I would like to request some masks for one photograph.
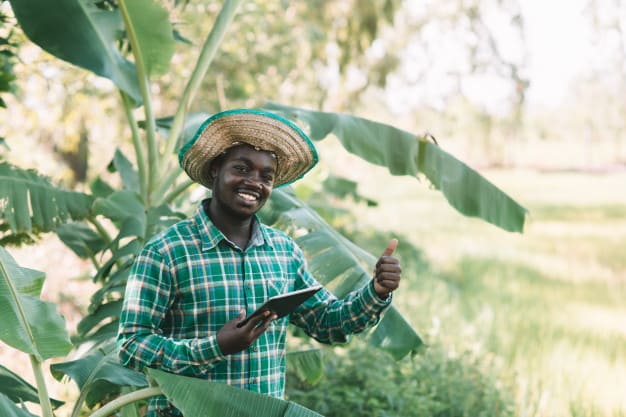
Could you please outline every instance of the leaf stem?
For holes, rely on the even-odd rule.
[[[162,179],[155,195],[160,196],[165,196],[169,188],[173,185],[180,174],[183,170],[178,166],[174,166],[171,170],[166,177]],[[160,203],[161,203],[165,200],[161,198]]]
[[[185,179],[185,180],[176,186],[163,198],[163,202],[170,204],[168,203],[170,203],[183,192],[192,185],[194,184],[194,181],[190,179]]]
[[[113,240],[108,232],[104,227],[97,219],[97,218],[93,216],[88,218],[88,219],[94,226],[97,230],[100,235],[105,241],[109,245]]]
[[[152,397],[163,393],[160,387],[150,387],[142,389],[121,396],[103,406],[103,407],[92,413],[90,417],[107,417],[112,415],[119,409],[131,403]]]
[[[148,197],[148,183],[146,175],[145,158],[144,151],[141,142],[138,125],[132,112],[132,107],[129,96],[121,90],[119,90],[122,97],[125,113],[131,129],[133,146],[134,147],[138,170],[140,190],[143,201],[146,202]]]
[[[44,378],[43,373],[41,366],[42,362],[34,355],[29,355],[34,375],[38,393],[40,405],[42,410],[42,417],[54,417],[46,383]]]
[[[167,165],[171,156],[179,145],[181,133],[186,115],[188,109],[208,70],[218,48],[226,32],[236,13],[237,9],[244,0],[226,0],[211,30],[204,43],[196,65],[187,83],[172,123],[161,162],[162,175],[168,171]]]
[[[119,0],[118,5],[124,21],[125,26],[131,46],[137,70],[138,79],[140,90],[143,100],[143,104],[146,122],[146,138],[148,154],[148,167],[147,192],[144,203],[149,207],[151,195],[156,183],[156,179],[158,172],[158,151],[156,143],[156,124],[152,106],[148,74],[146,66],[136,32],[131,20],[126,3],[127,0]]]
[[[0,278],[6,277],[6,284],[17,309],[17,319],[21,322],[28,337],[28,341],[31,346],[27,349],[32,349],[33,353],[30,355],[32,356],[31,361],[32,363],[33,358],[38,361],[42,360],[36,346],[34,335],[26,314],[23,304],[20,300],[19,291],[16,287],[10,276],[7,268],[0,257]],[[7,256],[10,256],[7,251],[0,247],[1,251],[6,252]]]

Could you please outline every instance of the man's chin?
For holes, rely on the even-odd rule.
[[[253,216],[264,206],[265,202],[256,202],[253,204],[240,204],[233,210],[233,214],[243,219]]]

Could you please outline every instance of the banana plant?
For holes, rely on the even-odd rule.
[[[259,415],[281,417],[312,417],[320,415],[294,403],[249,392],[224,385],[165,373],[153,370],[149,372],[151,385],[144,374],[122,367],[116,359],[114,346],[108,344],[76,360],[51,365],[52,374],[58,379],[69,375],[77,384],[81,392],[73,407],[72,416],[79,416],[84,402],[91,407],[101,404],[105,396],[120,393],[123,386],[136,388],[132,392],[120,395],[93,413],[91,417],[108,417],[124,407],[136,406],[138,402],[155,395],[164,395],[187,415],[224,416],[235,416],[251,417]],[[0,340],[29,356],[37,384],[36,388],[5,367],[0,365],[0,412],[2,416],[29,417],[35,416],[26,408],[18,405],[27,402],[39,404],[42,417],[53,417],[53,409],[59,407],[63,402],[49,398],[43,371],[44,362],[48,359],[65,356],[73,348],[63,317],[57,312],[55,304],[38,299],[46,276],[43,272],[19,266],[6,249],[0,247],[0,313],[3,319],[3,325],[0,329]]]
[[[309,410],[284,401],[256,397],[251,393],[151,370],[147,378],[116,368],[110,343],[116,332],[118,316],[130,267],[141,246],[157,232],[186,216],[184,195],[192,183],[183,176],[175,154],[208,114],[192,114],[188,111],[228,29],[243,0],[225,0],[209,34],[199,48],[197,60],[180,96],[175,114],[156,117],[150,85],[157,77],[167,72],[176,44],[168,11],[157,0],[124,0],[97,2],[90,0],[9,0],[15,16],[26,37],[57,58],[111,80],[117,88],[131,134],[129,140],[135,153],[130,158],[117,149],[110,166],[120,178],[121,187],[114,187],[99,176],[91,182],[89,192],[68,191],[51,183],[45,176],[5,163],[0,164],[0,228],[7,242],[31,234],[54,232],[78,257],[91,260],[96,271],[92,279],[101,286],[91,297],[88,315],[80,322],[73,346],[53,306],[32,297],[41,289],[43,274],[17,267],[3,248],[1,253],[2,271],[0,294],[0,313],[8,318],[9,330],[0,330],[0,340],[30,355],[36,377],[39,401],[45,417],[51,417],[53,404],[48,397],[41,369],[43,360],[68,354],[72,347],[87,346],[83,357],[51,367],[55,378],[70,377],[82,391],[71,413],[78,415],[85,403],[88,408],[100,407],[92,416],[109,415],[122,407],[132,407],[149,396],[164,394],[187,415],[258,415],[257,408],[272,410],[263,415],[302,416],[317,415]],[[523,231],[526,210],[471,168],[433,144],[428,138],[355,116],[314,111],[269,102],[263,107],[282,114],[295,122],[307,124],[313,140],[336,137],[347,150],[371,163],[386,166],[392,175],[424,175],[461,214],[481,218],[508,231]],[[303,201],[297,199],[290,189],[278,189],[261,213],[265,222],[289,232],[308,230],[304,236],[297,235],[297,241],[303,248],[313,271],[339,297],[365,283],[375,258],[337,232]],[[416,352],[424,342],[398,311],[393,308],[367,337],[369,342],[399,358]],[[318,379],[321,359],[318,351],[291,353],[288,362],[310,381]],[[30,399],[0,392],[0,412],[9,416],[28,412],[14,404]],[[143,109],[143,122],[135,118],[135,108]],[[202,389],[202,402],[189,394]],[[50,323],[42,325],[42,310]],[[243,409],[233,409],[233,404],[243,404]],[[53,336],[45,330],[56,329]]]

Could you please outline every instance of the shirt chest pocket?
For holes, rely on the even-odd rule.
[[[267,294],[267,298],[273,297],[284,293],[288,291],[288,280],[287,276],[280,273],[273,273],[275,274],[265,276],[263,279],[263,284],[266,290]]]
[[[258,282],[260,282],[264,289],[266,299],[288,292],[290,287],[289,280],[290,282],[289,276],[282,266],[283,265],[275,264],[269,269],[263,271]]]

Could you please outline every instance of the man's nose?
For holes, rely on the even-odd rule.
[[[263,181],[262,174],[252,171],[245,179],[245,183],[258,189],[261,189],[264,185]]]

